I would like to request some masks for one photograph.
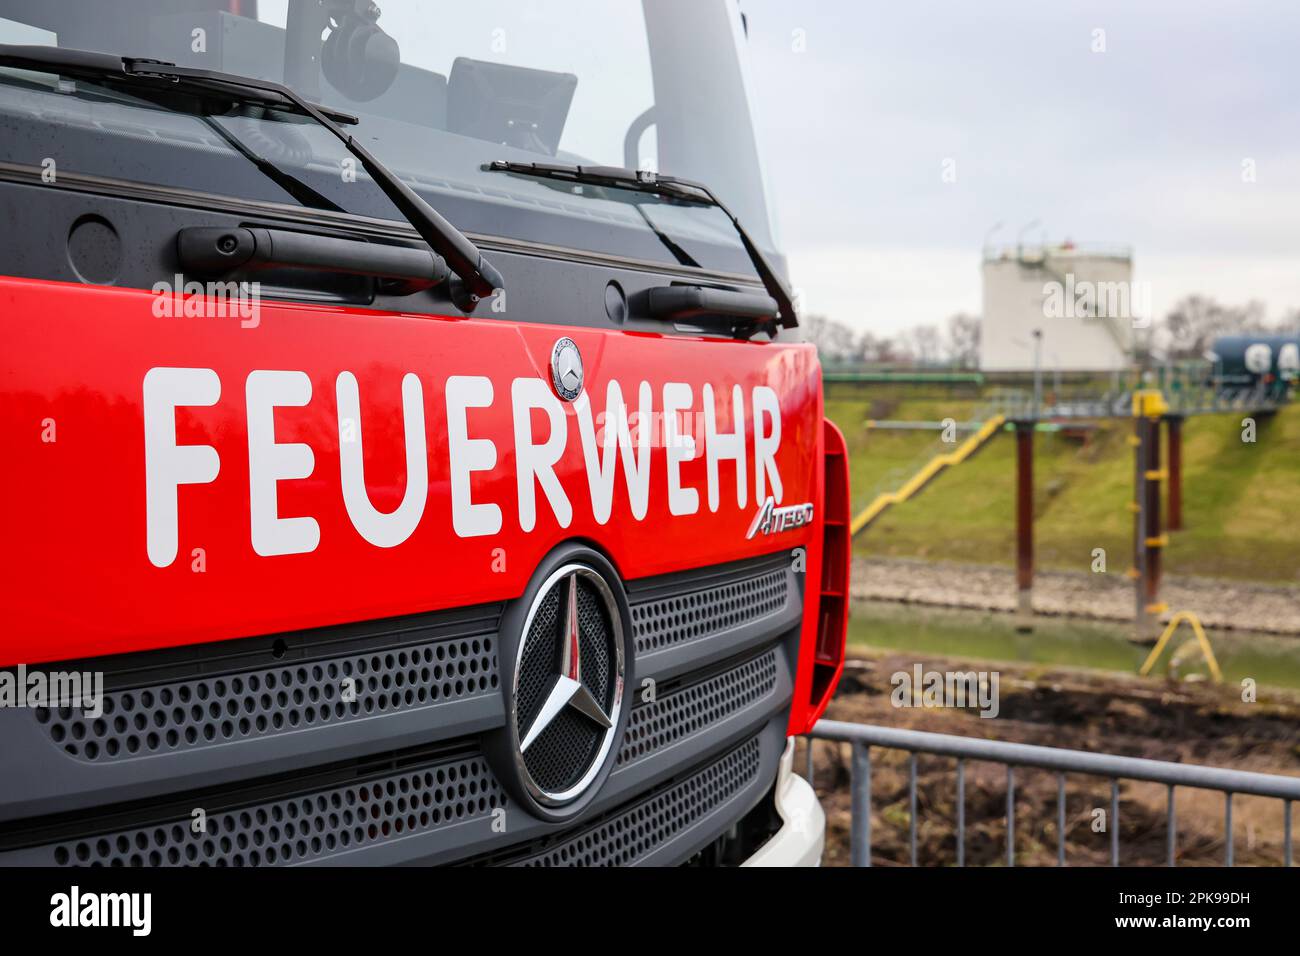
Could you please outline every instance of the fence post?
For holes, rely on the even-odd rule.
[[[917,867],[917,756],[915,752],[910,753],[909,813],[910,865]]]
[[[964,867],[965,863],[965,767],[963,759],[958,758],[956,766],[957,776],[957,867]],[[1289,831],[1289,803],[1288,805],[1288,833]]]
[[[1057,773],[1058,795],[1058,866],[1065,867],[1065,835],[1066,813],[1066,783],[1064,773]]]
[[[1167,822],[1167,865],[1171,867],[1176,866],[1177,825],[1176,820],[1175,787],[1170,785],[1168,789]]]
[[[1015,790],[1014,767],[1008,763],[1007,768],[1007,806],[1006,810],[1007,820],[1007,867],[1014,867],[1015,837]]]
[[[1111,818],[1110,822],[1111,834],[1111,866],[1119,867],[1119,779],[1111,779]]]
[[[869,746],[855,741],[852,746],[851,775],[851,865],[857,867],[871,867],[871,771]]]
[[[1232,791],[1225,791],[1225,858],[1226,866],[1230,867],[1234,866],[1234,841],[1232,816],[1233,812],[1233,795]]]

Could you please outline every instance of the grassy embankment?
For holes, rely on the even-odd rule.
[[[1184,425],[1184,530],[1173,535],[1166,553],[1167,573],[1300,583],[1300,407],[1290,407],[1271,419],[1259,419],[1256,443],[1241,442],[1241,415],[1226,414],[1191,418]],[[1111,572],[1129,567],[1132,544],[1132,517],[1126,506],[1133,494],[1131,420],[1104,420],[1085,446],[1058,434],[1038,434],[1035,461],[1036,558],[1041,568],[1088,570],[1094,548],[1105,548]],[[1013,561],[1015,450],[1011,434],[998,434],[974,457],[942,475],[910,501],[889,510],[856,540],[858,554],[1004,564]],[[888,471],[923,462],[927,454],[942,450],[935,433],[868,430],[861,424],[868,418],[965,421],[981,403],[970,399],[874,399],[869,390],[829,387],[826,414],[844,430],[849,444],[855,508],[863,507]]]

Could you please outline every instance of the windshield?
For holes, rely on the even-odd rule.
[[[487,171],[492,160],[626,166],[704,181],[731,207],[759,246],[776,255],[744,82],[743,33],[735,0],[482,0],[448,3],[411,0],[173,0],[0,0],[0,43],[53,45],[164,61],[284,82],[305,97],[357,116],[349,131],[465,233],[746,273],[753,271],[729,221],[716,209],[618,189],[575,185]],[[117,179],[253,200],[340,208],[351,214],[401,220],[397,211],[326,131],[297,118],[246,106],[209,116],[137,94],[130,88],[0,68],[0,163]],[[291,172],[308,189],[290,189],[259,171],[250,154]]]

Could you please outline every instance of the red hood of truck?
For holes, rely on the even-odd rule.
[[[0,488],[5,505],[6,545],[0,556],[0,666],[95,656],[398,615],[517,597],[542,556],[563,540],[582,539],[603,550],[628,579],[807,546],[821,528],[798,521],[799,505],[820,513],[821,387],[815,349],[803,344],[755,343],[519,323],[495,317],[458,319],[263,302],[255,315],[202,315],[201,303],[142,291],[0,278],[0,435],[7,453]],[[578,401],[563,401],[552,386],[551,351],[566,336],[580,351],[585,382]],[[414,491],[408,495],[408,442],[422,439]],[[755,521],[768,496],[785,520]],[[620,428],[613,382],[627,411],[627,435]]]

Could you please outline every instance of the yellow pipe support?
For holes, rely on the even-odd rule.
[[[1223,676],[1208,639],[1198,617],[1192,612],[1182,611],[1172,617],[1150,654],[1138,672],[1140,676],[1146,677],[1182,621],[1190,622],[1215,683],[1222,683]]]
[[[939,454],[928,462],[897,491],[881,493],[861,512],[854,518],[850,526],[851,534],[856,535],[882,513],[887,507],[904,502],[915,494],[943,469],[961,463],[997,432],[1005,422],[1005,415],[996,415],[982,424],[980,429],[953,451]]]
[[[1162,417],[1169,409],[1159,389],[1139,389],[1132,394],[1132,417],[1143,417],[1154,419]]]

